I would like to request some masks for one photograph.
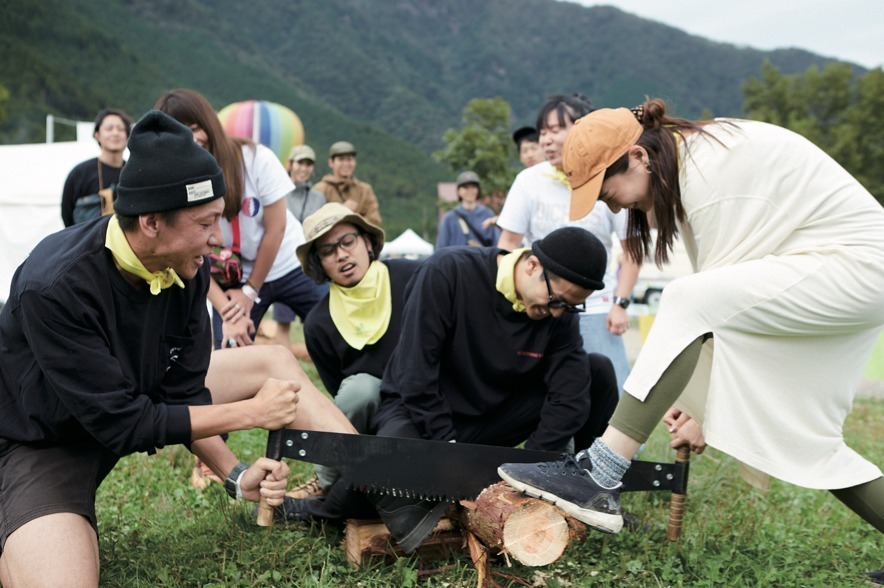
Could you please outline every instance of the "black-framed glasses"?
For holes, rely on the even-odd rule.
[[[544,270],[543,274],[548,291],[549,297],[548,307],[551,309],[562,309],[567,313],[580,313],[585,311],[585,302],[582,302],[576,305],[573,305],[563,300],[555,299],[552,292],[550,281],[546,272]]]
[[[336,241],[332,243],[328,243],[317,247],[316,252],[320,259],[325,259],[334,255],[339,247],[347,252],[352,251],[358,242],[360,235],[358,232],[351,232],[343,235]]]

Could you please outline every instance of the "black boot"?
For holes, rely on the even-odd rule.
[[[440,502],[422,499],[388,496],[381,496],[374,499],[376,510],[401,549],[407,554],[414,552],[429,536],[449,506],[448,502]]]
[[[275,507],[274,512],[274,520],[280,522],[284,521],[293,522],[327,521],[339,523],[348,518],[366,519],[376,517],[375,511],[363,492],[350,489],[348,483],[340,481],[331,486],[324,497],[313,497],[302,499],[296,499],[286,496],[282,505]]]
[[[874,572],[866,572],[865,575],[867,577],[867,581],[874,584],[884,584],[884,570]]]

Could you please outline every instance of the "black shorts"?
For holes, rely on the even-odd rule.
[[[38,447],[25,445],[0,438],[0,555],[7,539],[15,530],[32,520],[46,515],[58,513],[74,513],[86,517],[97,534],[97,525],[94,505],[96,491],[100,483],[116,464],[118,457],[95,443],[73,443],[62,446]]]

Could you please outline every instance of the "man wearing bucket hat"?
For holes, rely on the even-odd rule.
[[[494,211],[479,203],[482,194],[480,180],[477,174],[471,171],[464,171],[457,176],[457,196],[459,203],[456,208],[446,213],[439,225],[436,249],[452,246],[470,245],[475,246],[491,246],[495,244],[499,235],[499,231],[495,225],[483,226],[486,220],[494,217]]]
[[[528,449],[565,450],[572,438],[579,444],[602,433],[617,400],[617,386],[611,363],[604,356],[584,353],[574,312],[594,289],[601,287],[606,265],[604,248],[595,236],[580,228],[570,227],[557,230],[528,248],[510,253],[497,248],[455,247],[438,251],[420,266],[410,282],[402,319],[401,338],[386,367],[381,386],[381,405],[373,421],[378,435],[513,446],[524,441]],[[401,548],[410,553],[426,539],[448,504],[384,496],[374,505]],[[346,489],[335,483],[323,505],[311,499],[286,504],[290,519],[339,518],[349,514],[340,506]]]
[[[379,387],[385,366],[399,338],[406,285],[420,263],[407,259],[377,260],[384,243],[384,231],[342,204],[328,203],[304,221],[306,242],[298,247],[297,253],[306,274],[318,283],[330,285],[328,293],[312,310],[304,324],[305,344],[327,391],[334,397],[335,403],[360,433],[373,432],[369,425],[380,401]],[[337,478],[336,472],[318,465],[315,477],[287,494],[295,498],[321,495]]]
[[[221,239],[218,220],[223,210],[224,178],[214,158],[194,142],[191,130],[158,111],[150,111],[134,128],[129,141],[130,159],[121,176],[114,214],[47,236],[15,272],[8,301],[0,315],[0,581],[4,585],[50,586],[97,585],[99,564],[94,501],[96,489],[121,456],[140,451],[151,453],[168,444],[188,444],[223,476],[234,495],[256,501],[264,495],[271,504],[282,502],[288,467],[263,457],[250,467],[239,463],[217,435],[230,431],[258,427],[274,429],[296,422],[297,382],[270,380],[246,392],[237,382],[212,392],[206,386],[211,344],[206,298],[210,277],[204,258]],[[52,553],[52,565],[46,565],[44,554]]]
[[[354,175],[357,162],[357,153],[355,147],[347,141],[339,141],[330,146],[328,164],[332,172],[324,176],[322,180],[313,188],[324,194],[328,202],[336,202],[341,203],[359,214],[368,221],[377,226],[381,226],[381,218],[378,201],[370,184],[358,180]]]

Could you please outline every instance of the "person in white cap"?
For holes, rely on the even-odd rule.
[[[436,249],[452,246],[462,246],[467,245],[488,247],[496,244],[499,233],[498,229],[492,222],[486,226],[485,221],[494,217],[494,212],[479,202],[482,197],[481,183],[478,175],[472,171],[464,171],[458,175],[456,184],[457,190],[458,205],[452,210],[445,214],[439,224]]]
[[[297,220],[303,225],[305,219],[318,210],[327,202],[323,194],[313,189],[311,181],[315,168],[315,151],[308,145],[299,145],[292,148],[286,168],[295,187],[286,197],[288,209]],[[291,346],[291,324],[295,319],[296,315],[294,311],[280,301],[272,305],[273,319],[276,323],[277,327],[273,337],[274,342],[287,347]],[[327,293],[327,285],[322,284],[317,286],[317,293],[320,298]]]

